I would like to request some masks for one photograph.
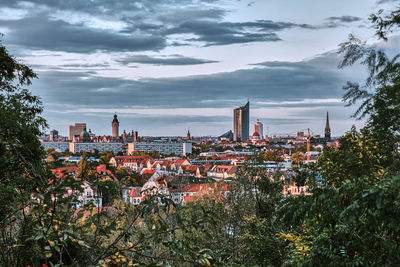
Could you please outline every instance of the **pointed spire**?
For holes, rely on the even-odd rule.
[[[330,128],[329,125],[329,114],[327,110],[326,121],[326,128]]]
[[[326,121],[325,134],[325,138],[327,139],[331,139],[331,131],[329,123],[329,115],[327,110]]]

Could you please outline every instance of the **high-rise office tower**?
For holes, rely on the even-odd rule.
[[[139,142],[139,140],[138,131],[134,131],[133,134],[133,138],[134,142]]]
[[[258,118],[257,120],[254,124],[254,133],[258,133],[261,139],[263,138],[263,125],[259,120]]]
[[[234,109],[234,141],[247,141],[249,138],[249,100],[244,106]]]
[[[79,136],[82,131],[86,128],[86,123],[76,123],[73,125],[69,125],[68,130],[68,138],[69,140],[73,140],[74,136]]]
[[[49,141],[53,142],[58,139],[58,131],[56,130],[52,130],[51,132],[50,130]]]
[[[119,122],[117,118],[117,116],[118,115],[114,114],[114,118],[112,122],[112,137],[118,137],[119,135]]]
[[[331,131],[329,123],[329,116],[327,111],[326,121],[325,134],[325,138],[328,140],[332,139],[331,138]]]

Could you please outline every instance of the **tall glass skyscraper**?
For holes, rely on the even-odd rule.
[[[234,123],[234,141],[247,141],[249,138],[249,102],[248,100],[247,104],[241,107],[234,109],[234,115],[233,113]]]

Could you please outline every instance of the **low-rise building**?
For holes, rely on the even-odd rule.
[[[142,201],[143,195],[141,189],[142,191],[142,187],[127,187],[122,189],[122,200],[126,202],[130,202],[133,205],[139,205]]]
[[[236,173],[237,167],[236,165],[215,165],[213,168],[208,171],[207,176],[211,177],[220,178],[230,178],[234,177]]]

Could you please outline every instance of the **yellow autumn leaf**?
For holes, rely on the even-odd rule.
[[[91,216],[94,216],[96,211],[96,209],[94,206],[91,211]]]

